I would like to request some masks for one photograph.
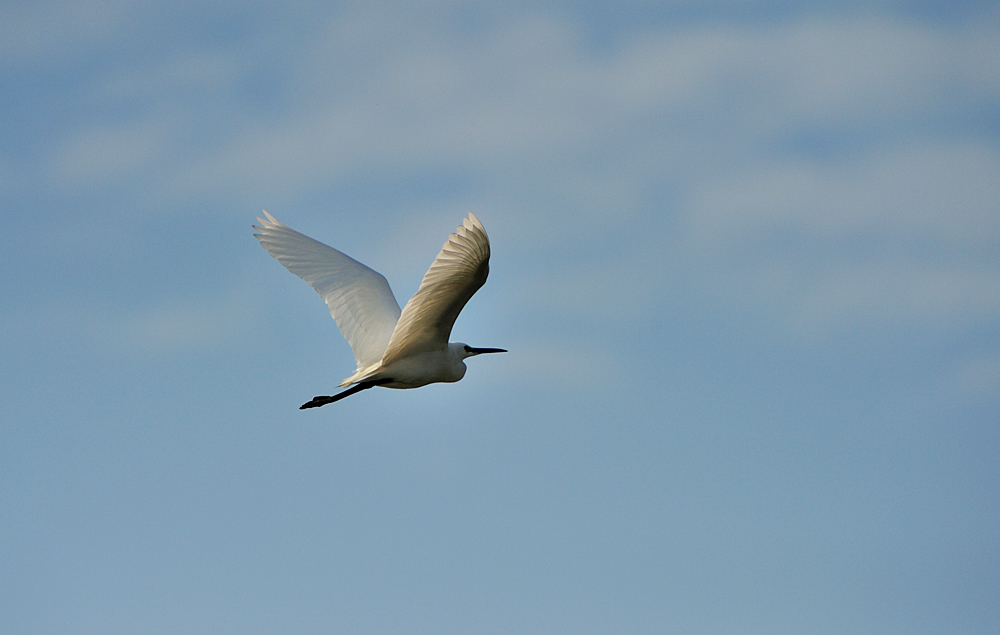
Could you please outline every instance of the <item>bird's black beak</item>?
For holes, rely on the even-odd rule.
[[[494,348],[476,348],[467,346],[466,349],[470,356],[489,353],[504,353],[509,351],[504,349]]]

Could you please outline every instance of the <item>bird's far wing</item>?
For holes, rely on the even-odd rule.
[[[260,226],[253,226],[262,246],[287,269],[307,282],[325,301],[341,332],[353,350],[359,369],[378,363],[386,349],[400,315],[400,309],[385,278],[377,272],[338,251],[288,227],[264,211],[267,220],[259,218]]]
[[[486,281],[489,270],[490,245],[486,232],[479,220],[470,212],[456,232],[449,235],[439,254],[425,275],[417,291],[404,308],[382,359],[383,367],[412,354],[446,347],[455,320],[470,298]]]

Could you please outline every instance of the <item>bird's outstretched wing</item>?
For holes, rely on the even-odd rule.
[[[471,212],[456,232],[449,235],[439,254],[425,275],[417,291],[405,306],[382,358],[382,365],[387,366],[400,359],[413,354],[447,347],[451,330],[457,317],[470,298],[486,282],[489,270],[490,245],[486,232],[479,220]]]
[[[353,350],[359,369],[378,363],[382,358],[400,316],[400,309],[384,276],[335,249],[323,244],[288,227],[265,211],[266,220],[259,218],[260,226],[253,226],[262,246],[287,269],[307,282],[325,301],[341,332]]]

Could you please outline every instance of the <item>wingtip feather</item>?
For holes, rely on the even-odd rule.
[[[473,212],[469,211],[467,218],[463,219],[463,223],[458,229],[459,235],[465,237],[468,232],[478,232],[485,235],[486,233],[485,229],[480,220],[475,215]]]

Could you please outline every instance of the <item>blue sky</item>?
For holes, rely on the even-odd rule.
[[[668,3],[367,3],[363,4],[48,2],[0,6],[0,188],[7,211],[0,311],[0,631],[15,633],[996,633],[1000,628],[1000,127],[1000,15],[990,2],[691,2]],[[261,250],[249,227],[261,209],[384,273],[403,304],[448,235],[470,209],[483,221],[493,245],[490,279],[457,321],[452,339],[511,352],[472,359],[463,382],[411,391],[373,390],[307,413],[296,408],[354,371],[354,359],[318,296]]]

